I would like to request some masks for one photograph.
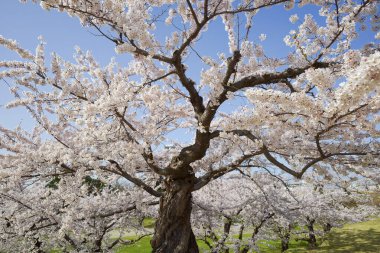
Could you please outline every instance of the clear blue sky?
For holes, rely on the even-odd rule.
[[[117,57],[118,61],[125,64],[129,58],[125,55],[116,55],[114,51],[114,45],[109,41],[104,38],[93,35],[92,30],[82,27],[77,19],[69,17],[67,14],[54,11],[43,11],[38,4],[22,4],[16,0],[0,0],[0,34],[7,38],[15,39],[24,47],[33,51],[38,43],[37,36],[42,35],[47,43],[46,49],[47,55],[52,52],[56,52],[61,56],[67,60],[71,60],[74,50],[74,46],[78,45],[84,50],[90,50],[98,61],[102,64],[107,64],[111,57]],[[282,6],[261,11],[253,21],[253,28],[250,36],[251,40],[258,42],[258,36],[262,33],[267,34],[267,39],[263,44],[268,55],[281,57],[285,56],[289,50],[284,44],[282,40],[284,36],[292,29],[297,28],[290,23],[288,19],[291,14],[297,13],[301,20],[305,13],[312,13],[317,17],[316,9],[307,6],[300,9],[294,9],[290,11],[284,11]],[[4,126],[13,128],[20,123],[29,130],[32,126],[32,122],[29,116],[24,109],[20,109],[4,110],[2,105],[12,99],[9,94],[8,87],[0,80],[0,124]],[[196,48],[200,53],[212,56],[219,52],[225,52],[228,54],[226,35],[224,28],[219,21],[217,23],[210,25],[208,32],[202,36],[202,41]],[[189,58],[186,63],[190,66],[188,73],[195,80],[199,80],[199,72],[202,67],[200,63],[193,58]],[[373,34],[366,31],[358,41],[354,43],[354,47],[358,47],[373,40]],[[0,47],[0,60],[12,59],[13,60],[18,59],[17,56]]]

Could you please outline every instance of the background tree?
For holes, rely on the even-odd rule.
[[[149,203],[149,198],[140,189],[133,187],[124,187],[120,189],[97,188],[89,183],[89,179],[83,180],[81,186],[71,177],[64,177],[57,181],[58,176],[47,184],[29,181],[27,185],[11,188],[1,193],[0,200],[3,205],[0,214],[0,251],[5,252],[15,251],[24,252],[49,252],[53,249],[60,249],[64,252],[100,252],[109,251],[120,244],[129,244],[133,242],[123,239],[126,232],[133,230],[140,237],[152,234],[144,228],[141,220],[147,215],[151,216],[151,208],[159,203],[154,200]]]
[[[357,26],[365,27],[369,25],[377,33],[379,26],[376,1],[299,1],[298,8],[310,3],[319,9],[320,20],[315,20],[311,14],[298,21],[298,15],[292,15],[289,21],[300,24],[283,39],[292,50],[285,59],[268,56],[261,45],[249,37],[256,14],[276,5],[294,9],[295,1],[273,0],[247,1],[206,0],[202,1],[128,1],[105,0],[73,1],[43,0],[38,2],[47,10],[57,9],[80,19],[82,25],[92,27],[115,45],[117,53],[130,55],[129,65],[122,66],[113,60],[104,68],[88,53],[77,48],[73,63],[54,54],[47,60],[44,51],[45,41],[41,41],[34,54],[23,48],[14,41],[0,37],[0,44],[20,55],[19,61],[0,61],[0,75],[9,85],[15,99],[7,107],[24,106],[37,123],[33,133],[27,133],[19,127],[14,130],[1,128],[0,146],[4,151],[1,155],[1,195],[21,191],[27,195],[36,187],[47,193],[51,187],[40,187],[51,182],[58,172],[62,182],[70,182],[72,192],[80,192],[83,177],[89,176],[107,185],[115,185],[121,177],[160,200],[159,211],[151,244],[154,252],[199,252],[190,222],[192,193],[213,180],[238,169],[269,168],[271,173],[281,171],[299,179],[314,167],[331,176],[356,174],[376,181],[379,160],[378,123],[379,99],[377,90],[380,77],[380,53],[374,44],[359,50],[352,49],[351,44],[357,36]],[[197,50],[212,23],[224,25],[228,38],[229,52],[221,52],[218,56],[200,55]],[[65,201],[79,201],[83,196],[61,192]],[[188,73],[198,65],[204,66],[197,79]],[[109,195],[116,205],[125,206],[116,196]],[[141,196],[131,195],[132,202],[141,200]],[[186,60],[197,56],[199,60],[187,64]],[[228,101],[238,102],[239,106],[226,106]],[[161,26],[160,20],[164,20],[168,27]]]
[[[273,180],[272,176],[261,173],[256,173],[251,176],[246,175],[231,175],[231,177],[219,179],[212,182],[194,194],[194,206],[193,223],[197,233],[197,237],[202,239],[210,248],[211,252],[229,252],[246,253],[253,249],[257,252],[258,246],[256,242],[261,239],[274,239],[268,234],[273,234],[273,229],[267,226],[268,222],[278,216],[293,216],[298,208],[295,203],[297,200],[292,197],[292,192],[277,179]],[[291,220],[296,220],[294,216]]]

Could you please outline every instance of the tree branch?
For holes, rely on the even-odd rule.
[[[119,164],[119,163],[113,160],[109,160],[107,161],[114,165],[115,165],[117,169],[117,171],[105,168],[103,169],[119,175],[123,177],[129,181],[133,183],[137,186],[143,189],[150,194],[156,197],[161,197],[162,195],[163,194],[159,192],[153,189],[153,188],[146,184],[141,180],[132,176],[124,170],[122,168]]]
[[[190,4],[190,0],[186,0],[188,6],[192,14],[194,20],[197,25],[200,25],[199,21],[195,12],[191,3]]]
[[[211,171],[200,177],[196,178],[195,184],[193,190],[194,191],[198,190],[205,186],[206,185],[211,181],[216,179],[234,170],[238,169],[239,166],[248,159],[261,154],[264,152],[261,150],[259,151],[248,155],[244,155],[235,161],[231,164],[223,167],[216,170]]]

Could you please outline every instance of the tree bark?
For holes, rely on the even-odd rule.
[[[281,252],[284,252],[289,249],[289,246],[290,234],[285,234],[283,238],[281,238]]]
[[[308,241],[310,249],[311,248],[316,248],[317,246],[317,242],[314,229],[314,225],[315,221],[314,219],[309,219],[308,217],[308,222],[309,222],[307,226],[309,233],[309,237]]]
[[[333,226],[329,223],[325,223],[327,224],[324,224],[323,229],[325,233],[327,233],[331,231],[332,227]]]
[[[232,219],[228,217],[225,217],[224,226],[224,232],[220,239],[218,241],[216,245],[212,250],[212,253],[221,253],[219,252],[228,253],[230,248],[226,247],[225,243],[229,235],[232,223]]]
[[[34,243],[35,251],[35,252],[40,253],[44,253],[46,252],[42,250],[42,242],[38,239],[40,238],[36,238],[35,245]]]
[[[281,241],[281,252],[284,252],[289,249],[289,243],[292,229],[293,229],[292,225],[288,225],[288,227],[283,229],[283,231],[282,232],[280,228],[280,233],[279,233]]]
[[[168,178],[165,180],[166,188],[165,194],[160,198],[159,216],[156,222],[154,235],[151,241],[151,245],[154,253],[198,253],[199,251],[194,234],[192,230],[190,221],[192,205],[191,201],[192,195],[191,193],[194,185],[194,175],[190,175],[185,178],[178,179]]]
[[[258,234],[260,230],[265,223],[267,221],[273,217],[274,215],[274,213],[269,213],[269,214],[263,217],[258,225],[253,224],[254,226],[254,231],[252,232],[251,239],[250,239],[252,243],[255,241],[255,238]],[[249,244],[245,244],[240,253],[248,253],[248,252],[251,247],[251,245]],[[241,229],[239,235],[239,239],[241,242],[242,238],[242,234],[243,232]],[[241,228],[244,229],[244,228],[243,224]]]

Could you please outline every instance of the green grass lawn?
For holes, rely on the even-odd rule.
[[[150,244],[151,237],[146,237],[144,238],[143,238],[137,242],[135,244],[131,245],[122,246],[117,249],[116,253],[135,253],[150,252],[151,249]],[[126,238],[129,239],[134,239],[132,238]]]
[[[347,253],[380,253],[380,219],[373,220],[360,223],[346,225],[342,228],[338,229],[334,229],[326,238],[322,244],[318,249],[314,250],[307,250],[303,247],[297,247],[290,250],[287,252],[302,253]]]
[[[132,245],[121,246],[121,247],[117,249],[116,253],[140,253],[151,252],[151,248],[150,243],[151,237],[145,237],[136,243]],[[198,246],[201,252],[205,252],[208,248],[209,249],[207,245],[202,241],[198,241]],[[134,239],[132,238],[126,238],[129,239]]]
[[[336,228],[326,237],[321,245],[318,249],[314,250],[307,249],[307,243],[303,241],[297,241],[292,240],[290,243],[290,249],[286,252],[293,253],[380,253],[380,219],[376,219],[370,221],[353,224],[348,224],[341,228]],[[143,253],[151,251],[150,242],[151,237],[145,237],[133,245],[123,246],[117,249],[117,253]],[[270,241],[268,242],[260,242],[259,246],[262,252],[267,253],[275,253],[280,252],[280,241]],[[201,241],[197,241],[201,252],[205,252],[209,248]]]
[[[155,224],[155,219],[151,218],[146,218],[143,220],[143,224],[144,228],[154,228]]]

